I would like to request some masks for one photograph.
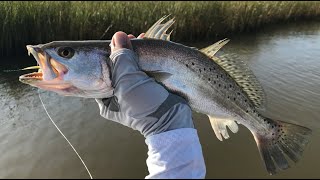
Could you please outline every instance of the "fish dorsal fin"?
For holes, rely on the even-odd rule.
[[[170,35],[172,34],[173,30],[169,33],[168,34],[166,33],[169,28],[175,23],[174,18],[170,19],[170,20],[163,24],[161,24],[166,18],[170,16],[170,14],[159,19],[155,24],[150,27],[146,33],[145,32],[144,38],[153,39],[160,39],[168,41],[170,41]]]
[[[145,34],[144,37],[146,39],[159,39],[167,41],[170,41],[170,35],[172,34],[173,30],[170,31],[170,33],[166,34],[166,31],[175,23],[174,18],[173,18],[165,23],[166,24],[161,24],[169,15],[167,16],[165,16],[160,19],[151,27],[148,30]],[[198,50],[198,48],[194,47],[188,47],[192,49]],[[221,48],[220,46],[219,50]]]
[[[226,37],[225,39],[219,41],[207,47],[200,50],[200,51],[204,53],[208,56],[211,57],[215,55],[223,46],[227,44],[230,40],[229,41]]]
[[[201,52],[205,54],[209,57],[219,65],[241,86],[255,106],[261,108],[264,103],[265,99],[264,92],[260,84],[252,72],[244,62],[240,60],[236,54],[225,54],[221,56],[217,57],[215,55],[221,48],[229,42],[229,39],[223,39],[207,47],[200,50]],[[155,39],[160,39],[170,41],[170,36],[173,31],[167,34],[166,35],[166,31],[175,23],[174,18],[170,19],[170,20],[163,24],[162,22],[171,15],[167,15],[159,19],[154,25],[150,27],[148,31],[145,33],[144,38]],[[197,48],[191,47],[192,48],[197,50]]]
[[[229,53],[231,54],[224,54],[218,57],[214,56],[208,56],[219,65],[236,81],[239,86],[241,86],[248,96],[248,97],[257,108],[262,108],[265,103],[265,94],[263,89],[259,82],[252,71],[249,69],[248,65],[241,60],[239,56],[233,53]]]

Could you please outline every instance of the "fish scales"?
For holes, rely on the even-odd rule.
[[[251,123],[249,124],[256,130],[263,128],[267,128],[267,123],[265,123],[263,119],[258,117],[258,114],[250,100],[239,85],[233,80],[231,76],[227,73],[217,64],[208,57],[196,50],[191,50],[187,47],[177,43],[155,40],[143,40],[147,42],[138,41],[132,41],[133,48],[139,58],[139,64],[144,71],[153,71],[160,70],[171,73],[173,77],[168,78],[162,83],[171,91],[179,94],[187,99],[194,110],[217,117],[231,118],[236,117],[240,123],[248,123],[248,117],[254,121],[261,121],[257,124]],[[185,74],[185,76],[176,76],[177,73]],[[236,111],[238,113],[233,113],[232,111]],[[194,84],[196,81],[197,85]]]

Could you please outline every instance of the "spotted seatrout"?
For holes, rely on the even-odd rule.
[[[265,97],[261,86],[247,66],[234,55],[227,54],[217,57],[216,52],[229,41],[223,40],[201,50],[170,41],[170,34],[165,34],[169,27],[174,23],[173,19],[162,25],[164,17],[147,31],[144,39],[131,39],[133,49],[139,60],[139,64],[142,70],[173,93],[177,94],[185,98],[193,110],[207,115],[218,139],[229,138],[226,126],[234,133],[238,131],[238,122],[250,130],[253,135],[268,172],[272,174],[289,167],[289,159],[298,162],[311,134],[311,129],[297,125],[270,119],[261,115],[258,110],[263,107]],[[55,41],[50,43],[31,46],[27,46],[28,51],[34,56],[41,70],[20,76],[20,81],[36,87],[55,92],[67,96],[75,96],[89,98],[103,98],[112,96],[113,90],[111,84],[110,61],[109,57],[110,53],[109,41]]]

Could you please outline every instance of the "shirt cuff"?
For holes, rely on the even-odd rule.
[[[131,56],[135,56],[134,52],[132,50],[125,48],[121,48],[123,49],[119,49],[115,51],[109,56],[113,63],[116,63],[114,62],[118,59],[116,57],[122,54],[130,54]]]
[[[203,156],[200,142],[197,134],[197,130],[192,128],[182,128],[178,129],[169,131],[147,137],[145,141],[148,146],[148,156],[147,163],[149,174],[145,179],[154,178],[205,178],[206,169]]]

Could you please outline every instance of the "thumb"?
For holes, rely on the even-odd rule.
[[[127,34],[121,31],[117,32],[113,35],[110,45],[111,47],[111,53],[112,53],[120,49],[126,48],[127,49],[132,49],[132,46]]]

